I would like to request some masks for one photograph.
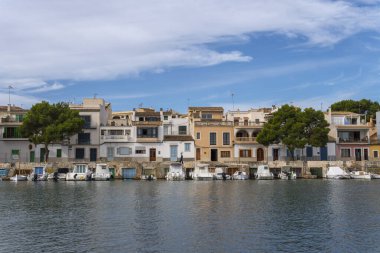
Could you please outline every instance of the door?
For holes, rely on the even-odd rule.
[[[328,156],[328,152],[327,147],[320,147],[320,160],[323,161],[327,161]]]
[[[257,161],[264,161],[264,152],[262,148],[258,148],[257,151]]]
[[[46,151],[45,153],[45,148],[40,148],[40,162],[45,162],[45,157]]]
[[[96,161],[97,159],[97,149],[95,148],[91,148],[90,151],[90,161]]]
[[[112,161],[114,156],[114,147],[107,147],[107,159],[108,161]]]
[[[122,168],[122,178],[125,179],[134,179],[136,176],[136,169],[134,168]]]
[[[306,154],[307,158],[312,158],[313,156],[313,148],[311,147],[306,147]]]
[[[211,149],[211,161],[218,161],[218,149]]]
[[[151,148],[149,152],[150,155],[149,156],[150,161],[156,161],[156,149],[155,148]]]
[[[279,149],[273,149],[273,161],[275,161],[279,160]]]
[[[200,148],[196,148],[196,160],[201,160],[201,149]]]
[[[361,149],[359,148],[360,149],[355,149],[355,160],[357,161],[361,161]]]
[[[364,149],[363,152],[364,150],[364,160],[366,160],[367,162],[368,158],[368,149]]]
[[[35,151],[30,151],[30,162],[35,162]]]
[[[176,145],[171,145],[170,148],[170,161],[177,161],[178,157],[178,146]]]

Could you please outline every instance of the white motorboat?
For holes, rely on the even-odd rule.
[[[270,180],[274,179],[274,176],[272,172],[270,172],[269,167],[266,165],[259,165],[258,168],[256,175],[255,174],[256,179],[261,180]]]
[[[278,178],[284,180],[288,180],[289,178],[288,174],[285,172],[281,171],[278,175]]]
[[[69,169],[67,168],[58,168],[56,172],[52,173],[49,174],[47,179],[49,180],[62,181],[66,180],[66,176],[69,171]]]
[[[95,172],[92,175],[92,180],[99,181],[103,181],[110,180],[111,176],[111,174],[108,165],[104,163],[100,163],[102,164],[96,164]]]
[[[329,167],[327,172],[326,174],[326,178],[329,179],[350,179],[350,174],[349,174],[341,168],[337,166],[331,166],[333,167]]]
[[[34,166],[30,175],[28,175],[27,179],[30,181],[46,181],[48,176],[48,173],[46,171],[46,166]]]
[[[353,171],[350,173],[350,177],[353,179],[371,179],[371,174],[367,172],[363,171]]]
[[[16,181],[14,182],[21,181],[27,181],[27,176],[23,175],[20,175],[16,174],[15,176],[11,177],[10,178],[11,181]]]
[[[380,175],[378,174],[371,174],[371,179],[380,179]]]
[[[281,172],[278,174],[278,178],[280,179],[287,180],[293,180],[297,178],[297,176],[295,172],[291,170],[291,166],[284,166],[281,168]]]
[[[182,163],[176,162],[174,162],[170,164],[169,170],[165,177],[167,181],[178,181],[185,180],[185,173],[183,172],[183,168]]]
[[[191,177],[195,180],[203,180],[201,181],[209,180],[213,180],[213,174],[209,172],[208,164],[197,164],[194,169],[195,170],[191,173]]]
[[[73,171],[66,174],[66,180],[69,181],[84,181],[91,180],[92,171],[89,168],[88,164],[75,164],[74,167]]]
[[[224,168],[220,167],[216,167],[218,168],[215,168],[215,174],[213,175],[213,179],[216,180],[230,180],[231,178],[232,177],[228,174],[224,172]]]
[[[248,176],[246,172],[241,171],[237,171],[232,175],[232,179],[235,180],[244,180],[248,179]]]

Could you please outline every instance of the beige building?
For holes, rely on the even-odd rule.
[[[233,147],[234,139],[234,133],[233,122],[225,120],[223,116],[224,111],[222,107],[189,107],[188,112],[190,131],[195,141],[195,146],[196,150],[195,155],[196,161],[203,162],[230,162],[234,160],[234,151]]]

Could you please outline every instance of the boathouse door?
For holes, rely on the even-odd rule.
[[[125,179],[132,179],[136,177],[136,169],[134,168],[122,168],[122,178]]]
[[[156,161],[156,149],[155,148],[151,148],[149,154],[150,154],[149,158],[150,156],[150,161]]]

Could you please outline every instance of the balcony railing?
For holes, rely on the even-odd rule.
[[[338,138],[340,144],[341,143],[369,143],[368,138],[369,137],[365,137],[361,139],[357,138],[350,138],[346,139],[342,138]]]
[[[194,122],[195,124],[195,126],[233,126],[233,122],[231,121],[198,121]]]
[[[235,142],[257,142],[256,137],[235,137]]]
[[[160,126],[162,125],[162,121],[132,121],[132,125],[135,126]]]
[[[131,141],[132,139],[132,137],[124,135],[102,135],[101,138],[101,140],[120,140]]]
[[[263,127],[264,125],[264,123],[262,122],[259,123],[255,122],[234,122],[234,126],[239,127]]]

